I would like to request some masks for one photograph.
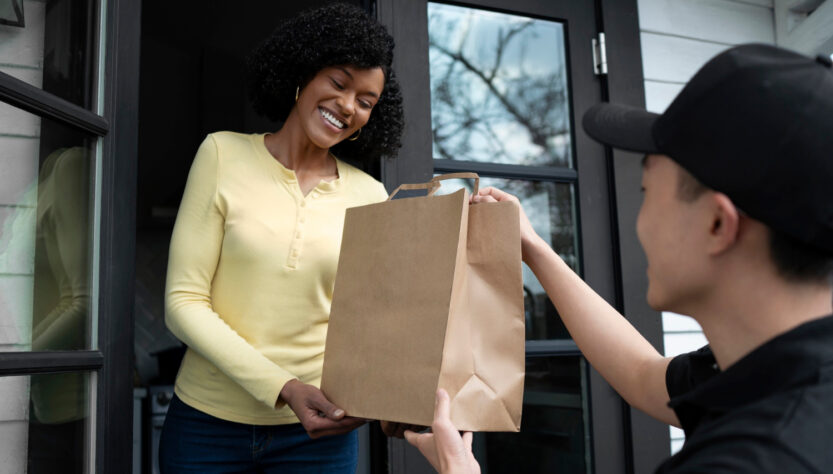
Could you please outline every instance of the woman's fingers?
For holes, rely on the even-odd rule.
[[[386,436],[390,437],[394,435],[396,431],[397,427],[395,422],[380,421],[380,425],[383,432]]]
[[[317,438],[323,436],[339,434],[349,432],[366,422],[362,419],[345,416],[345,412],[328,400],[324,394],[315,386],[298,382],[282,390],[282,395],[295,413],[311,438]]]
[[[305,429],[311,438],[315,439],[320,437],[341,434],[352,431],[367,422],[363,419],[346,416],[337,421],[318,416],[320,417],[314,417],[304,424]]]
[[[345,412],[327,399],[321,391],[311,385],[312,390],[310,392],[309,401],[311,407],[317,409],[328,418],[335,421],[341,420],[345,416]]]

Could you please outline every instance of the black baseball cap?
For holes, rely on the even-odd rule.
[[[604,103],[593,106],[584,114],[583,127],[593,139],[613,147],[640,153],[667,155],[708,187],[725,194],[745,213],[774,229],[833,255],[833,71],[830,58],[821,56],[814,59],[771,45],[749,44],[734,47],[714,57],[697,72],[663,114],[657,114],[629,106]]]

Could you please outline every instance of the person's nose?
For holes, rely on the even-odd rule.
[[[336,103],[340,109],[339,112],[343,114],[347,118],[351,117],[355,112],[355,94],[351,92],[345,92],[336,99]]]

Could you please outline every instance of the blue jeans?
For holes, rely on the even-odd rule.
[[[169,406],[160,439],[159,464],[161,474],[191,473],[355,473],[358,457],[358,439],[356,431],[341,435],[312,439],[308,436],[301,424],[281,425],[250,425],[227,421],[214,417],[189,406],[174,396]]]

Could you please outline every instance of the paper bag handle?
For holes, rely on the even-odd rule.
[[[409,190],[428,189],[427,197],[433,195],[436,190],[440,187],[441,184],[431,181],[425,183],[407,184],[403,184],[399,186],[391,193],[387,199],[389,201],[401,190]]]
[[[474,179],[473,195],[478,193],[479,187],[479,175],[471,172],[461,172],[459,173],[452,173],[436,176],[430,181],[425,183],[407,184],[403,184],[396,188],[389,196],[387,200],[389,201],[401,190],[409,190],[428,189],[427,196],[432,196],[441,185],[441,181],[451,179]]]
[[[474,185],[472,195],[476,195],[479,190],[479,176],[477,173],[469,172],[460,172],[456,173],[452,173],[440,175],[432,178],[431,183],[439,183],[444,180],[453,179],[474,179]]]

